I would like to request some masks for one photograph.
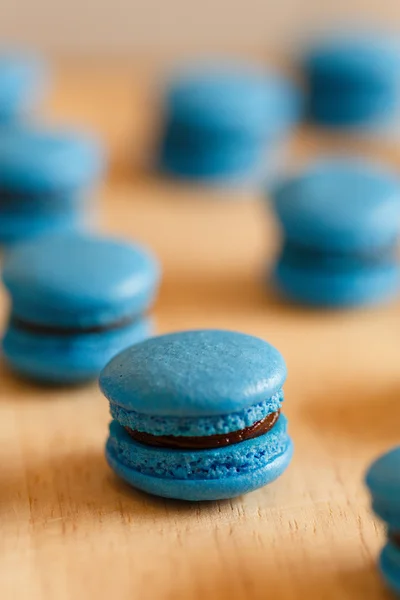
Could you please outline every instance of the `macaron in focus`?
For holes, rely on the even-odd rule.
[[[120,353],[103,370],[100,377],[100,387],[109,401],[112,418],[106,449],[107,460],[116,474],[134,487],[149,493],[166,497],[194,501],[230,498],[253,490],[272,482],[284,472],[292,457],[292,443],[287,433],[287,421],[281,411],[286,368],[283,358],[275,348],[261,339],[240,333],[220,330],[200,330],[174,333],[149,339]]]
[[[89,194],[102,176],[105,168],[105,158],[103,150],[96,140],[89,136],[67,130],[30,128],[18,128],[4,130],[0,137],[0,243],[16,242],[48,232],[70,230],[81,226],[87,215],[89,207]]]
[[[325,306],[347,306],[380,302],[394,297],[399,290],[400,272],[396,255],[400,228],[400,180],[395,173],[379,165],[350,157],[342,157],[317,161],[277,184],[272,192],[272,202],[284,236],[283,246],[273,277],[278,288],[289,299],[306,304]]]
[[[372,507],[375,512],[386,524],[388,540],[380,555],[379,566],[383,576],[388,585],[395,594],[400,598],[400,445],[393,449],[377,459],[371,466],[366,475],[366,483],[372,495]]]
[[[196,66],[190,71],[180,73],[171,81],[164,98],[164,121],[160,144],[159,159],[160,168],[171,175],[183,178],[221,184],[254,182],[262,178],[274,161],[278,147],[287,136],[299,116],[299,95],[294,86],[285,78],[249,65],[222,64]]]
[[[153,331],[147,312],[156,295],[160,274],[158,262],[148,250],[141,246],[98,236],[65,235],[47,236],[13,247],[6,255],[2,279],[11,299],[11,314],[3,342],[3,356],[14,371],[30,379],[54,383],[75,383],[96,378],[107,362],[121,350],[151,335]]]

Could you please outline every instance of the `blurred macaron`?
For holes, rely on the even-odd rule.
[[[171,175],[180,178],[220,184],[253,183],[263,178],[277,153],[277,147],[288,135],[299,116],[300,106],[299,93],[293,84],[282,76],[252,65],[227,63],[212,65],[196,65],[189,70],[178,73],[170,82],[165,92],[164,103],[164,119],[158,158],[160,168]]]
[[[400,274],[396,253],[400,229],[400,180],[396,174],[383,166],[353,157],[337,157],[318,161],[281,181],[272,192],[273,206],[283,231],[283,245],[274,274],[274,281],[283,294],[293,300],[310,305],[337,306],[371,304],[391,298],[399,292]]]
[[[14,247],[6,255],[3,273],[3,281],[11,300],[10,318],[3,342],[3,356],[14,371],[33,380],[55,383],[76,383],[96,378],[102,368],[119,351],[151,335],[152,322],[147,313],[155,298],[160,276],[160,268],[157,260],[149,250],[141,245],[88,234],[52,234]]]
[[[309,118],[321,126],[332,128],[346,128],[360,130],[384,130],[398,118],[400,111],[400,41],[393,36],[356,30],[334,35],[332,33],[314,43],[304,55],[301,67],[305,78],[308,94],[307,108]]]
[[[49,79],[48,65],[41,57],[32,53],[8,49],[0,48],[0,126],[9,125],[24,119],[37,108],[44,95]]]
[[[31,127],[27,128],[18,128],[6,129],[0,136],[0,242],[7,243],[14,242],[55,230],[61,231],[81,226],[86,216],[91,192],[103,175],[106,162],[104,149],[96,139],[84,133],[64,129]]]

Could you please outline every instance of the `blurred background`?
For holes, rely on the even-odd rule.
[[[396,0],[353,0],[346,2],[311,0],[234,0],[204,0],[197,2],[182,0],[171,0],[164,2],[157,0],[71,0],[67,2],[50,0],[3,0],[0,9],[0,39],[27,44],[64,56],[88,55],[121,56],[142,54],[147,57],[165,58],[166,54],[226,51],[264,52],[267,48],[273,51],[278,47],[285,47],[306,30],[322,27],[335,21],[354,19],[393,25],[400,22],[400,3]]]
[[[163,85],[158,74],[164,73],[178,61],[209,54],[252,57],[274,65],[290,64],[300,45],[309,35],[344,22],[356,22],[396,28],[400,21],[400,3],[396,0],[353,0],[341,3],[332,1],[300,0],[267,1],[263,0],[204,0],[200,2],[145,0],[71,0],[67,2],[50,0],[4,0],[0,4],[0,41],[6,46],[20,46],[36,50],[57,61],[53,67],[51,91],[45,110],[48,119],[62,115],[63,121],[96,130],[108,146],[114,170],[118,164],[142,164],[151,149],[151,134],[158,111],[154,104],[160,98],[156,88]],[[307,154],[314,154],[315,139],[307,138]],[[127,77],[127,64],[132,70],[132,78]],[[300,153],[304,153],[305,143],[300,143]],[[392,160],[392,151],[385,159]],[[108,83],[104,85],[104,73]]]

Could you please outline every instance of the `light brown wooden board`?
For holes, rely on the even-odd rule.
[[[191,188],[129,173],[125,165],[107,184],[102,197],[102,229],[127,238],[146,242],[157,252],[164,266],[164,280],[155,311],[159,332],[190,328],[217,327],[234,329],[263,337],[279,348],[288,363],[285,408],[295,446],[294,462],[284,476],[272,485],[241,498],[219,503],[188,504],[157,499],[135,492],[116,479],[104,461],[103,448],[107,432],[108,406],[95,385],[73,389],[45,389],[18,380],[1,364],[0,379],[0,595],[1,599],[57,600],[114,598],[120,600],[264,599],[371,600],[390,598],[375,569],[375,558],[383,541],[383,527],[372,518],[361,478],[372,458],[400,440],[399,301],[378,309],[338,312],[312,311],[285,304],[262,285],[263,275],[273,262],[279,238],[271,215],[255,196],[239,194],[235,201],[229,201],[231,194]],[[87,119],[104,133],[115,156],[127,158],[133,123],[141,123],[139,97],[147,86],[146,77],[135,79],[133,70],[63,69],[51,105],[52,115],[83,123]],[[303,135],[298,141],[298,153],[306,155],[319,144]],[[6,318],[7,300],[3,293],[0,300],[2,322]]]

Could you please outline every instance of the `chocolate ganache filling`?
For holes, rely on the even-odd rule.
[[[0,204],[12,202],[23,202],[37,199],[40,200],[46,199],[45,200],[51,201],[60,197],[71,190],[59,190],[55,189],[51,190],[36,190],[34,189],[30,190],[6,188],[0,185]]]
[[[63,336],[69,336],[101,333],[121,329],[130,325],[139,318],[136,314],[134,315],[127,316],[112,322],[103,324],[87,326],[58,326],[47,324],[38,324],[21,319],[14,315],[11,316],[10,321],[10,326],[15,329],[36,335]]]
[[[400,550],[400,531],[398,532],[392,532],[389,534],[389,538],[392,543]]]
[[[371,265],[378,265],[395,260],[398,246],[397,238],[384,245],[379,247],[365,248],[351,251],[338,249],[325,249],[304,245],[291,241],[286,240],[281,253],[280,260],[292,265],[304,267],[307,263],[311,265],[315,265],[321,262],[325,267],[328,260],[340,260],[340,269],[346,264],[341,260],[350,257],[362,264]]]
[[[159,436],[125,427],[126,430],[134,440],[146,445],[165,448],[186,450],[198,450],[218,448],[235,444],[243,441],[261,436],[270,431],[277,421],[280,414],[280,410],[269,414],[263,419],[256,422],[250,426],[243,429],[227,433],[204,436]]]

